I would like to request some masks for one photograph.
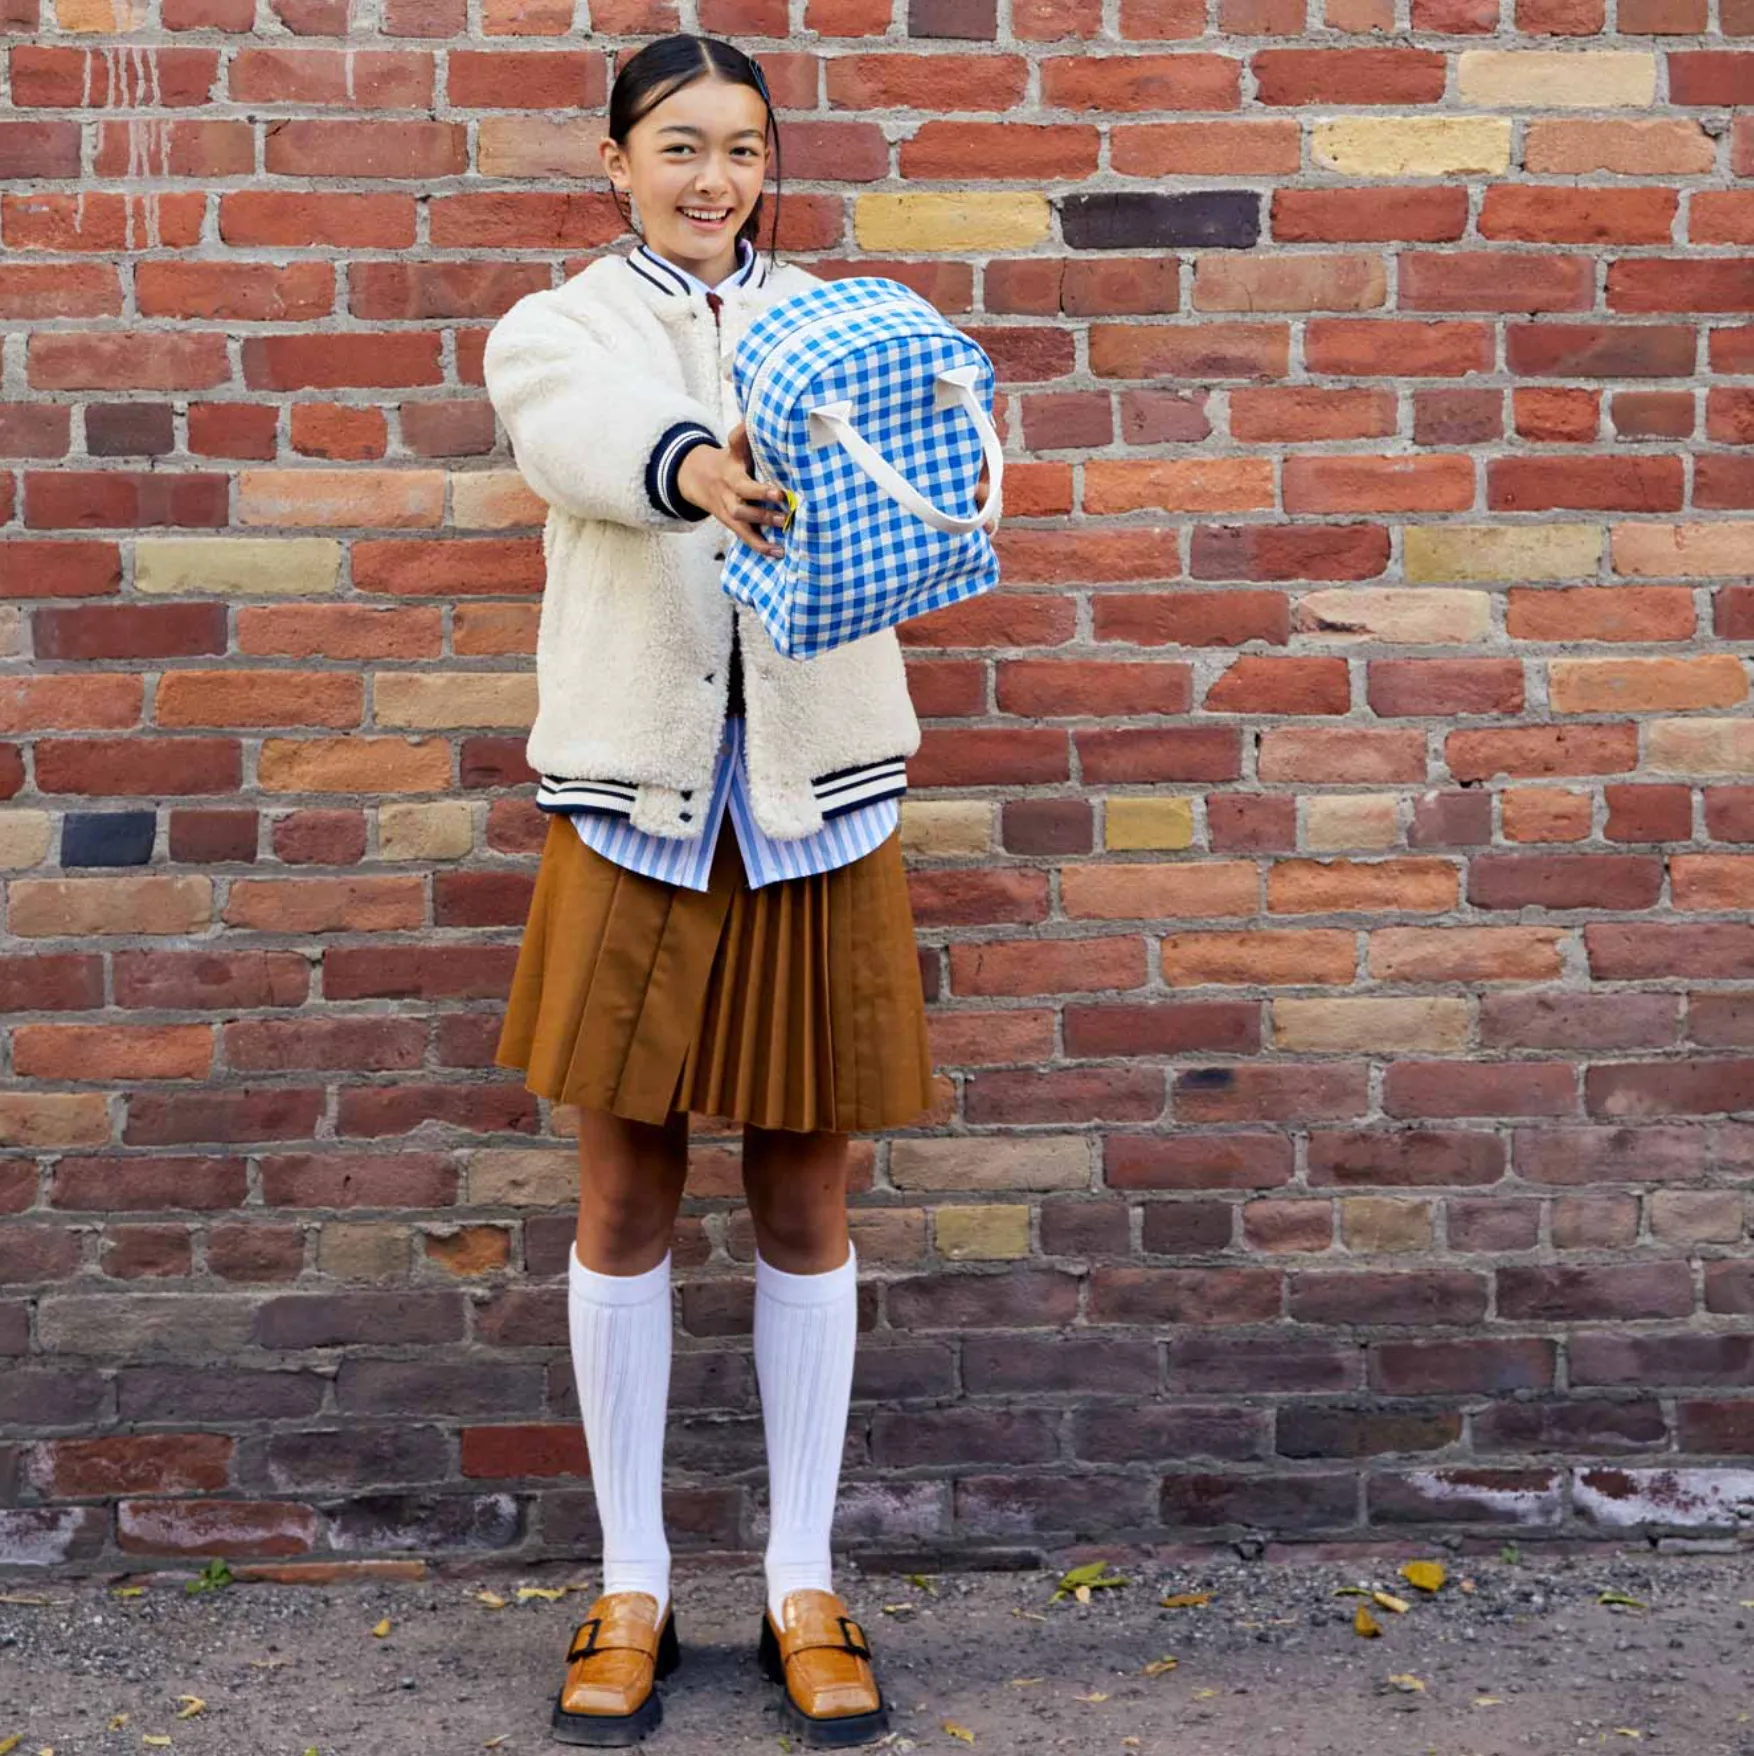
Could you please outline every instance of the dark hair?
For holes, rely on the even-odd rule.
[[[728,42],[691,33],[678,33],[650,41],[616,69],[608,104],[607,135],[624,149],[628,133],[639,120],[676,91],[707,75],[754,89],[762,97],[767,113],[767,127],[773,142],[775,172],[775,219],[769,253],[771,265],[778,230],[780,163],[778,128],[764,75],[754,59]],[[761,229],[764,199],[759,193],[753,207],[737,234],[737,241],[747,238],[754,247]],[[630,230],[633,224],[631,212],[622,206],[621,191],[611,190]]]

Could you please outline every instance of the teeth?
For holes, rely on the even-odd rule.
[[[682,210],[688,217],[710,221],[714,221],[727,217],[730,210],[698,210],[684,209]]]

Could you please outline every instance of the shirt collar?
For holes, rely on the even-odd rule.
[[[655,252],[643,241],[628,253],[627,261],[642,278],[661,292],[679,295],[711,292],[721,294],[734,287],[761,286],[766,279],[766,263],[747,238],[739,238],[737,242],[738,264],[727,277],[714,286]]]

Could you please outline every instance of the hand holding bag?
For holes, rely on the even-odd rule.
[[[882,277],[855,277],[823,284],[770,307],[748,328],[733,357],[733,388],[748,434],[756,475],[785,487],[791,502],[777,559],[737,544],[721,576],[726,593],[755,610],[782,655],[804,659],[995,587],[1000,574],[990,535],[1002,513],[1003,453],[992,419],[994,368],[983,350],[908,286]],[[983,460],[990,479],[985,506],[974,505],[974,491]]]

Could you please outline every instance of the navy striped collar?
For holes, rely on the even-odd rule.
[[[738,239],[739,265],[713,289],[699,277],[664,258],[642,241],[627,254],[625,260],[642,279],[661,293],[684,296],[711,291],[721,293],[731,288],[761,287],[767,278],[767,262],[747,239]]]

